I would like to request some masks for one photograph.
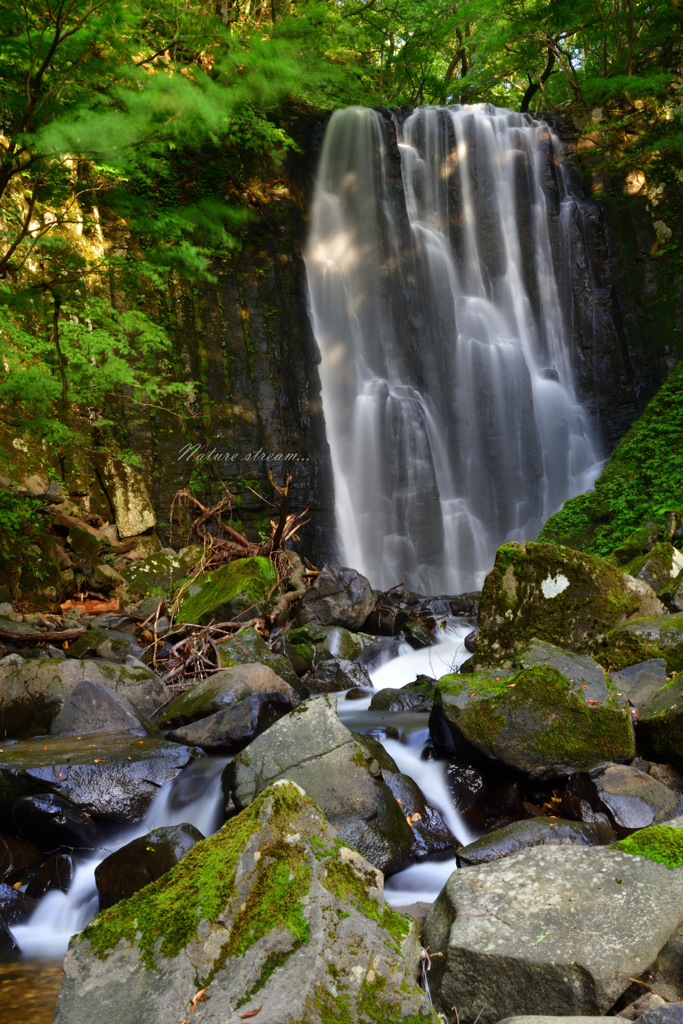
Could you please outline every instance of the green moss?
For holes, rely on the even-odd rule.
[[[628,854],[643,856],[654,861],[665,864],[669,868],[677,868],[683,866],[683,829],[659,825],[654,825],[636,832],[624,839],[616,843],[616,847]]]
[[[594,554],[606,555],[615,550],[644,519],[662,523],[666,511],[683,509],[683,462],[680,457],[683,440],[683,361],[675,369],[612,454],[592,493],[571,499],[544,526],[539,536],[539,540],[578,546]]]
[[[618,703],[615,695],[609,695],[602,706],[587,706],[582,688],[576,688],[556,669],[548,665],[535,665],[513,674],[496,676],[482,673],[459,677],[465,681],[464,687],[453,675],[437,682],[439,693],[457,700],[456,707],[450,700],[447,716],[468,741],[493,758],[503,733],[518,734],[520,751],[528,751],[530,764],[588,764],[603,760],[621,759],[632,752],[633,746],[629,712]]]
[[[272,563],[266,557],[252,557],[234,561],[204,575],[197,583],[199,590],[186,598],[181,605],[177,621],[181,623],[195,623],[206,624],[224,616],[229,617],[252,607],[257,608],[260,602],[265,600],[274,589],[278,581],[278,575]]]
[[[393,940],[389,945],[400,955],[402,943],[410,931],[410,921],[385,904],[382,908],[376,898],[368,896],[367,890],[377,884],[372,872],[365,873],[364,878],[360,873],[361,869],[339,860],[335,860],[328,867],[324,881],[325,887],[339,899],[350,902],[366,917],[375,921],[389,933]]]
[[[230,821],[212,838],[196,844],[181,862],[160,879],[129,898],[100,913],[83,932],[83,938],[88,940],[94,953],[102,959],[123,939],[133,944],[138,934],[142,960],[152,970],[156,954],[171,960],[196,936],[200,919],[214,919],[235,894],[234,874],[239,856],[258,827],[258,819],[266,799],[273,798],[272,826],[276,829],[279,821],[284,822],[310,798],[288,792],[290,787],[278,787],[262,794],[251,805]],[[239,916],[240,927],[249,929],[256,934],[269,923],[269,929],[283,925],[291,929],[297,941],[303,934],[303,925],[296,916],[293,901],[283,895],[290,883],[299,894],[304,876],[303,866],[292,873],[290,865],[284,864],[282,872],[267,858],[280,856],[283,844],[275,843],[272,850],[262,850],[263,878],[256,881],[262,891],[267,879],[278,887],[279,902],[269,901],[270,919],[248,912],[249,904]],[[223,956],[238,955],[242,945],[235,928],[223,949]]]

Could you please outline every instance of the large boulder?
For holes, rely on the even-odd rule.
[[[568,678],[551,665],[536,664],[512,674],[490,670],[464,675],[447,675],[437,682],[437,699],[430,717],[430,732],[436,743],[461,760],[493,760],[535,777],[557,777],[606,761],[629,761],[635,754],[632,720],[625,699],[608,689],[604,672],[601,680],[591,677],[591,683],[580,683],[582,676]]]
[[[666,664],[663,659],[656,658],[625,667],[618,671],[611,672],[609,676],[617,691],[625,695],[632,706],[638,709],[661,688],[666,685],[667,677]]]
[[[410,857],[412,844],[411,829],[391,791],[384,781],[378,763],[373,766],[352,734],[337,718],[336,699],[333,695],[322,695],[308,700],[257,738],[227,765],[223,777],[227,809],[233,801],[237,809],[244,809],[274,780],[285,778],[296,782],[306,790],[336,829],[340,839],[354,847],[374,865],[387,873],[395,871],[405,865]]]
[[[614,628],[594,647],[594,655],[601,663],[615,670],[651,659],[664,659],[668,672],[677,672],[683,670],[683,612],[673,614],[655,615],[647,615]]]
[[[647,755],[657,760],[672,763],[683,769],[683,673],[679,673],[651,696],[640,708],[638,721],[638,734]]]
[[[291,686],[265,665],[247,663],[220,670],[196,684],[189,690],[175,698],[158,717],[157,724],[161,726],[180,726],[212,715],[232,706],[256,694],[280,695],[294,702],[296,695]]]
[[[120,538],[134,537],[156,526],[156,517],[148,491],[143,477],[122,460],[102,456],[98,461],[98,469],[102,483],[114,511],[116,524]]]
[[[0,755],[0,821],[7,816],[15,801],[22,797],[40,793],[53,793],[67,800],[93,817],[112,823],[134,822],[141,820],[161,785],[174,778],[200,751],[158,739],[143,739],[123,733],[87,733],[82,736],[42,737],[39,743],[23,742],[5,746]]]
[[[421,939],[433,958],[429,979],[435,1006],[454,1024],[457,1012],[460,1024],[494,1024],[502,1018],[520,1014],[544,1014],[568,1017],[605,1014],[634,978],[653,962],[659,951],[683,922],[683,871],[671,870],[661,864],[606,847],[538,846],[506,859],[456,871],[451,876],[427,916]]]
[[[337,692],[357,687],[373,690],[372,681],[366,668],[362,665],[350,660],[334,658],[320,663],[302,679],[310,693],[315,694],[330,692]]]
[[[267,599],[273,595],[278,584],[278,573],[269,558],[256,556],[236,560],[196,578],[188,588],[179,610],[177,618],[178,623],[207,624],[225,621],[243,621],[264,613]]]
[[[98,732],[127,732],[142,735],[151,735],[156,731],[151,723],[123,693],[117,692],[101,683],[94,682],[89,679],[83,679],[77,683],[70,695],[64,703],[52,723],[50,731],[52,735]]]
[[[73,943],[64,961],[65,980],[57,1006],[55,1024],[110,1024],[115,1020],[168,1024],[196,1016],[207,1023],[238,1022],[249,1015],[280,1024],[326,1024],[333,1020],[364,1024],[393,1020],[416,1024],[436,1021],[426,996],[415,982],[420,952],[414,925],[384,904],[382,874],[342,843],[309,797],[297,786],[284,781],[268,788],[254,803],[209,840],[196,844],[176,867],[136,895],[101,913]]]
[[[47,658],[26,660],[20,664],[0,665],[0,737],[7,736],[18,738],[39,735],[49,731],[53,721],[78,684],[85,679],[104,685],[126,696],[129,701],[149,718],[160,707],[168,702],[170,694],[163,682],[152,670],[142,666],[129,666],[101,661],[65,660]]]
[[[350,568],[337,566],[324,566],[314,583],[304,595],[297,606],[297,620],[300,625],[305,625],[310,622],[323,625],[340,626],[350,630],[360,630],[375,603],[375,598],[369,581],[355,570]]]
[[[485,580],[481,595],[479,621],[481,631],[476,644],[474,663],[479,666],[500,662],[509,657],[535,637],[570,650],[583,651],[600,636],[631,617],[660,614],[665,609],[647,583],[634,580],[604,560],[566,547],[536,543],[508,543],[498,549],[494,567]]]
[[[162,551],[158,551],[122,570],[122,575],[129,593],[135,597],[147,595],[151,591],[170,594],[174,587],[186,579],[188,572],[197,562],[201,556],[202,550],[201,546],[194,545],[184,549],[180,554],[175,555]]]

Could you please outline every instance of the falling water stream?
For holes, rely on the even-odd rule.
[[[573,380],[570,293],[567,282],[572,221],[581,216],[581,199],[570,186],[558,140],[542,120],[485,105],[468,107],[419,108],[401,122],[397,114],[356,107],[335,112],[327,127],[317,176],[306,258],[312,324],[323,357],[320,370],[327,435],[331,452],[341,559],[384,589],[401,582],[420,593],[458,593],[479,587],[502,541],[533,539],[544,521],[569,497],[591,488],[601,462],[588,415],[576,398]]]

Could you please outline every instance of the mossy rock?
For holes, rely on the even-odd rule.
[[[683,866],[683,829],[661,825],[655,825],[635,832],[615,845],[625,853],[642,856],[654,861],[665,864],[668,868],[678,868]]]
[[[678,674],[659,690],[641,707],[637,723],[638,736],[648,757],[654,760],[683,767],[683,674]]]
[[[645,584],[635,581],[604,560],[566,547],[536,543],[509,543],[498,549],[494,568],[485,579],[480,602],[479,635],[474,656],[474,667],[495,664],[510,656],[536,637],[572,651],[585,651],[587,644],[635,614],[655,614],[664,608]]]
[[[601,701],[586,697],[582,684],[571,681],[550,665],[536,665],[512,674],[492,670],[460,676],[456,674],[443,677],[437,684],[437,702],[430,718],[430,731],[436,743],[461,759],[499,762],[531,776],[557,777],[607,761],[625,762],[636,753],[630,712],[620,698],[605,685]]]
[[[268,646],[260,635],[252,626],[240,631],[229,640],[217,645],[221,658],[221,668],[227,668],[238,664],[249,663],[258,663],[266,666],[287,682],[296,690],[301,688],[301,683],[290,661],[286,656],[274,653]]]
[[[134,597],[141,597],[153,592],[163,591],[167,596],[186,579],[188,571],[201,557],[201,548],[194,546],[184,550],[182,555],[175,556],[159,551],[135,563],[121,572],[129,592]]]
[[[310,668],[323,661],[338,658],[346,660],[353,660],[372,644],[376,642],[376,638],[370,634],[353,632],[343,627],[310,623],[305,626],[291,629],[286,634],[286,642],[293,647],[297,654]]]
[[[266,1020],[289,1024],[329,1024],[333,1020],[362,1024],[437,1024],[426,995],[415,983],[420,951],[415,924],[385,904],[382,873],[342,843],[310,798],[295,783],[284,781],[271,786],[212,838],[195,844],[175,868],[131,897],[100,913],[74,942],[67,955],[66,974],[54,1024],[88,1024],[94,1018],[164,1024],[190,1017],[198,989],[202,989],[213,1019],[228,1021],[261,1009]]]
[[[256,556],[233,561],[199,577],[187,590],[177,618],[177,622],[206,625],[215,622],[236,620],[258,616],[266,610],[267,599],[275,599],[279,575],[268,558]]]
[[[268,666],[257,663],[246,663],[219,670],[178,696],[164,708],[157,720],[157,725],[165,727],[183,725],[215,714],[259,693],[280,694],[295,700],[295,691],[287,682],[272,671]]]
[[[617,565],[626,567],[630,562],[647,554],[662,540],[663,528],[658,524],[646,521],[633,530],[614,550],[610,556],[610,560]],[[623,571],[629,571],[625,567]]]
[[[639,618],[615,628],[593,645],[593,656],[609,671],[617,671],[628,666],[649,660],[659,658],[664,660],[669,673],[683,670],[683,613]]]
[[[683,569],[683,554],[667,542],[660,542],[654,546],[646,553],[638,556],[622,567],[624,572],[645,582],[659,595],[672,588],[677,578]]]
[[[683,360],[672,372],[660,390],[611,455],[592,492],[571,499],[546,522],[539,536],[539,541],[570,545],[604,557],[633,539],[633,533],[646,521],[663,524],[665,511],[683,510],[683,469],[680,455],[683,444]],[[640,553],[631,546],[632,554],[622,550],[621,556],[626,561]]]

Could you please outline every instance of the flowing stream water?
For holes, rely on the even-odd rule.
[[[417,109],[402,122],[395,113],[356,107],[334,112],[324,137],[305,256],[313,327],[320,349],[323,404],[332,462],[341,559],[383,590],[400,582],[421,593],[458,593],[479,587],[502,541],[533,539],[543,522],[569,497],[591,488],[601,465],[591,420],[575,395],[569,268],[577,233],[569,230],[581,213],[581,197],[571,188],[558,139],[543,121],[487,105]]]

